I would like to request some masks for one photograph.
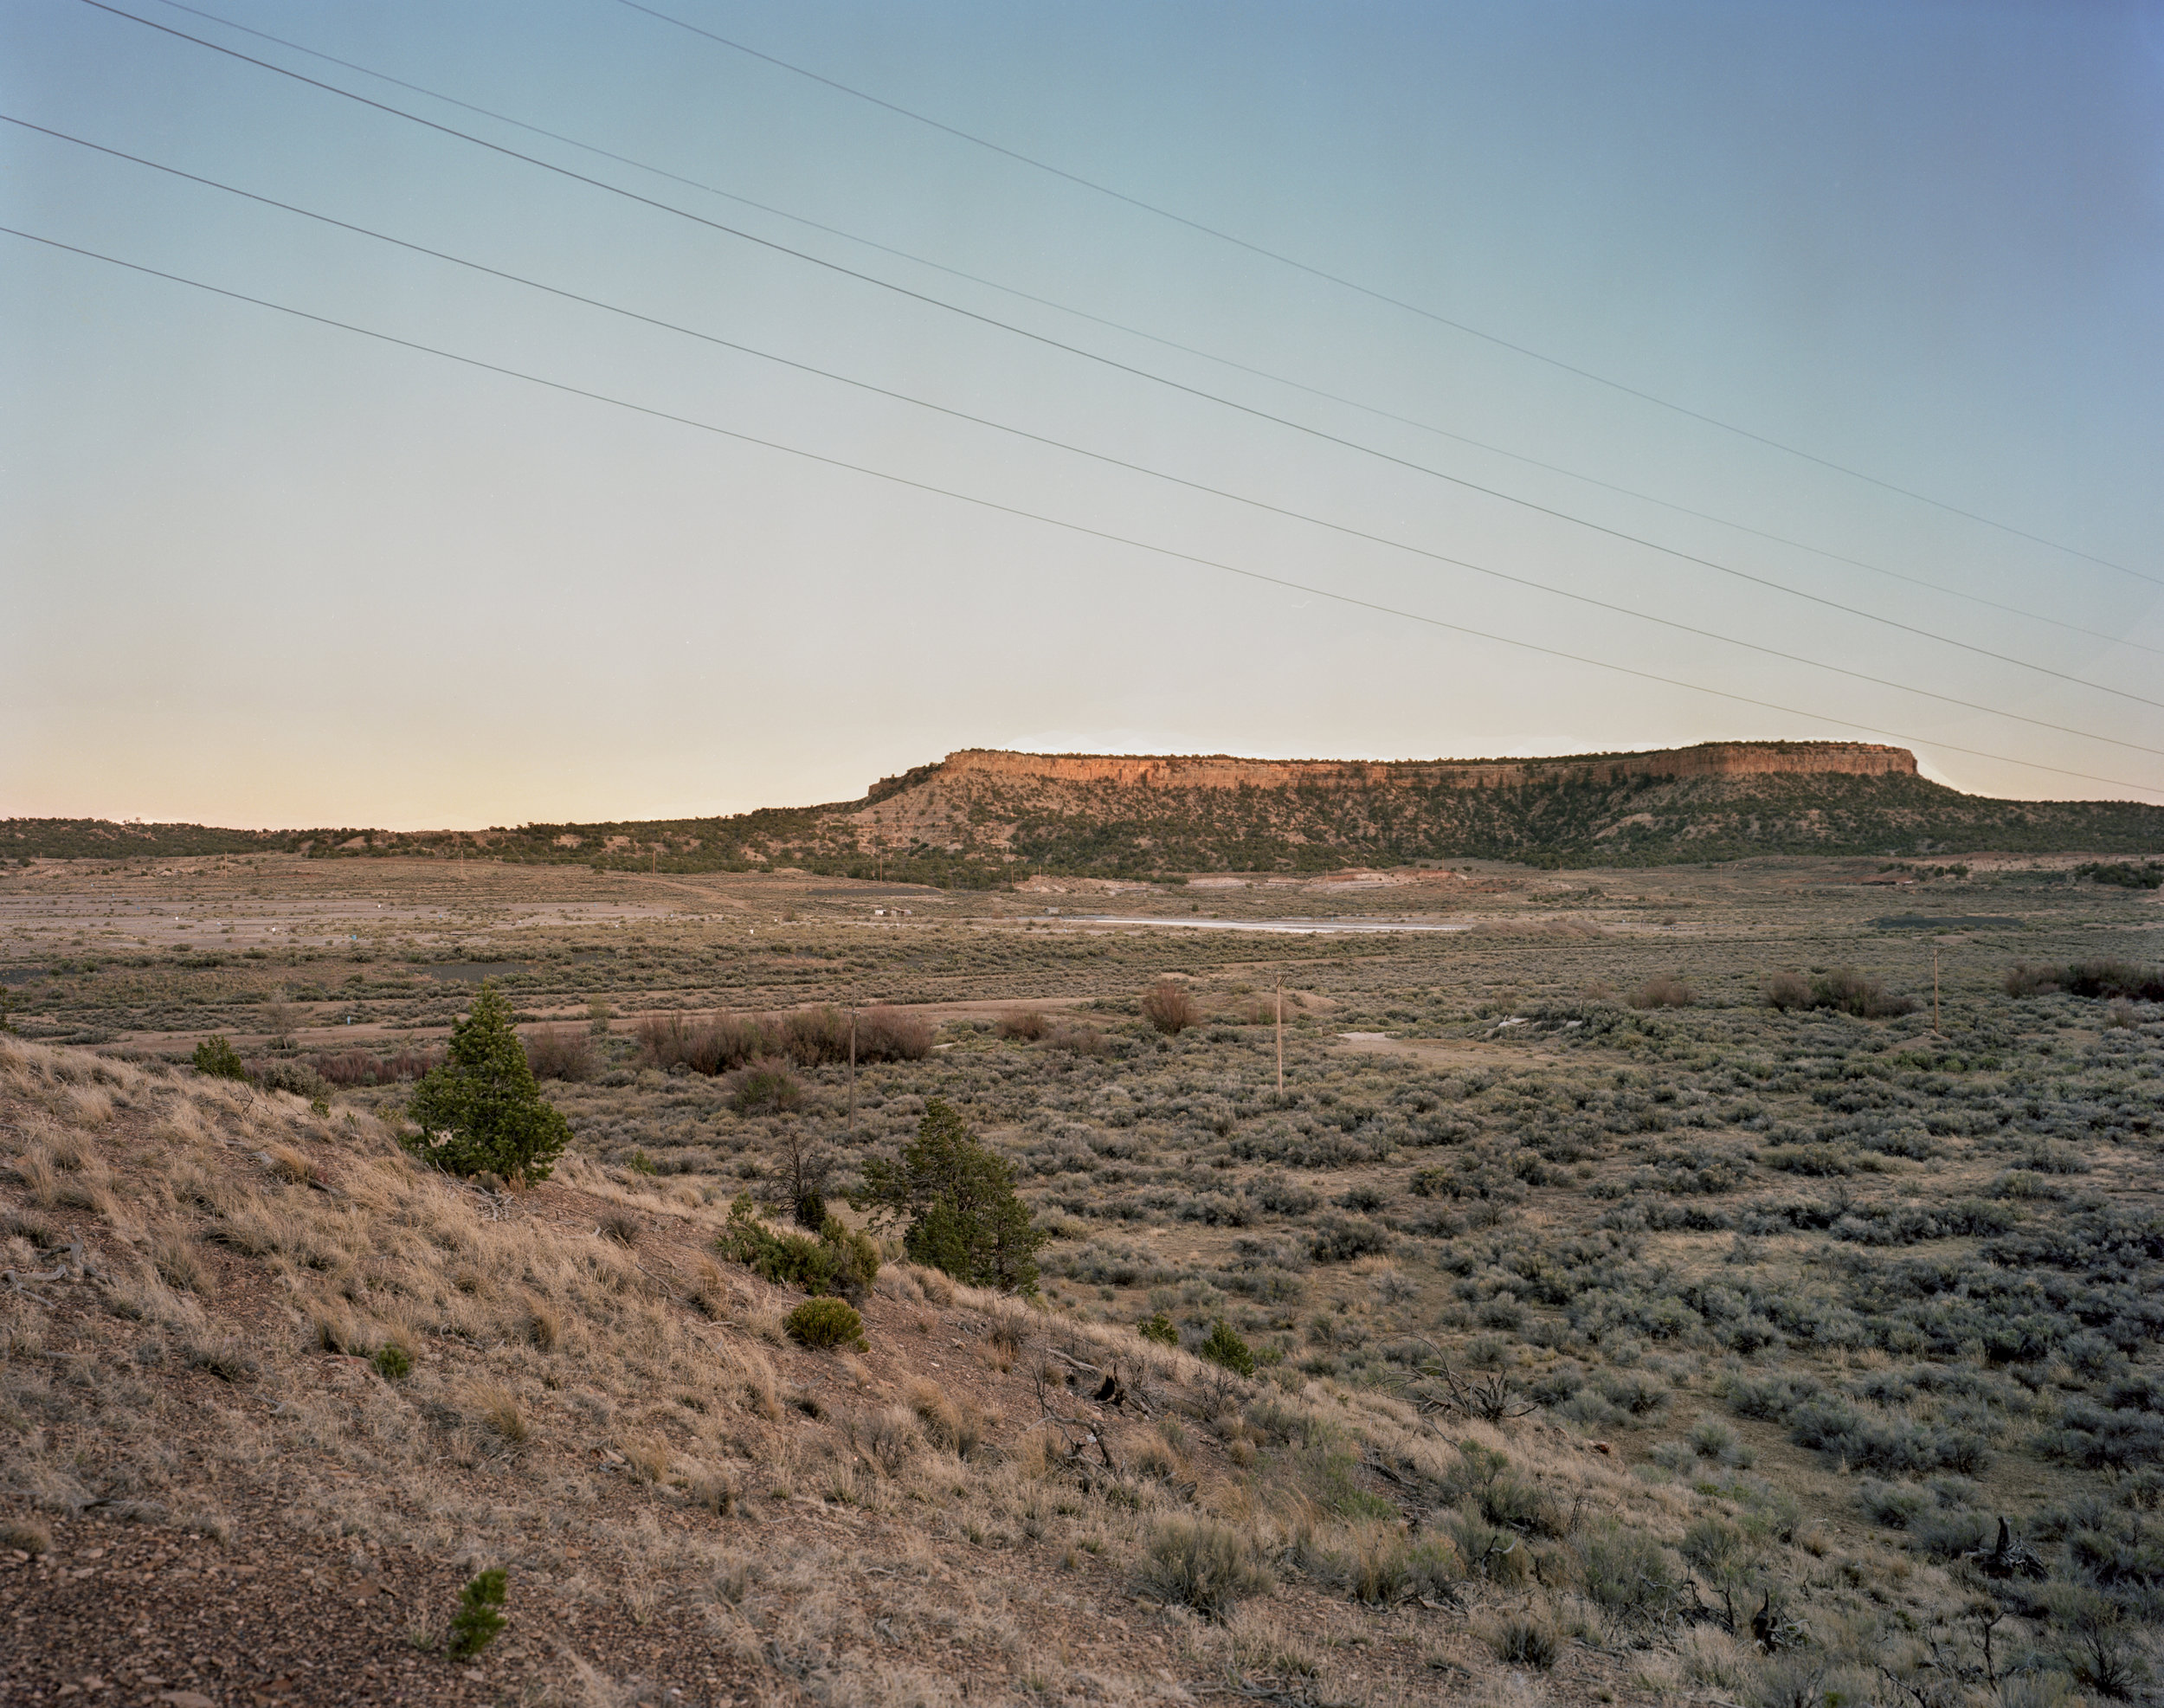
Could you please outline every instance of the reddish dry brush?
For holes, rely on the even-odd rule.
[[[313,1072],[333,1085],[346,1086],[370,1086],[418,1080],[444,1062],[446,1053],[442,1047],[417,1047],[407,1046],[384,1055],[357,1048],[345,1051],[317,1053],[310,1063]]]
[[[1915,1011],[1918,1005],[1914,998],[1887,992],[1882,982],[1849,967],[1807,979],[1794,971],[1778,972],[1768,981],[1764,1000],[1775,1009],[1832,1009],[1865,1019],[1894,1018]]]
[[[857,1054],[860,1060],[886,1061],[923,1059],[931,1049],[933,1031],[931,1022],[918,1014],[880,1004],[864,1011],[859,1017],[857,1031]]]
[[[829,1003],[768,1015],[696,1015],[677,1012],[647,1015],[635,1027],[643,1064],[667,1070],[679,1065],[710,1077],[738,1071],[754,1063],[783,1060],[805,1067],[842,1063],[852,1055],[852,1020],[848,1013]],[[931,1050],[933,1028],[919,1015],[882,1005],[860,1011],[853,1021],[853,1055],[860,1063],[923,1059]]]
[[[586,1030],[569,1024],[531,1030],[523,1039],[530,1067],[535,1077],[576,1083],[591,1080],[598,1071],[598,1057],[592,1037]]]
[[[2090,959],[2061,966],[2019,964],[2006,974],[2001,983],[2007,995],[2018,997],[2062,992],[2081,997],[2123,1001],[2164,1002],[2164,969],[2141,967],[2127,962],[2108,959]]]
[[[1172,978],[1163,977],[1157,980],[1141,998],[1143,1015],[1162,1033],[1171,1036],[1201,1022],[1201,1009],[1187,988]]]

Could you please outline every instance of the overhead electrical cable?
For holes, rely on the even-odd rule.
[[[1020,164],[1321,280],[1626,396],[1940,511],[2140,579],[2156,581],[2159,577],[1893,482],[1457,319],[986,139],[717,33],[636,0],[617,0],[620,5]]]
[[[2138,700],[2140,697],[1869,612],[1504,491],[1365,444],[1003,320],[617,185],[132,13],[101,0],[80,0],[85,5],[529,165],[969,320],[1189,396],[1536,513],[1741,580],[1983,657],[2026,667],[2114,696]]]
[[[815,463],[1005,515],[1364,610],[1671,686],[1901,741],[2147,794],[2164,793],[2154,786],[1971,747],[1779,703],[1475,628],[1050,515],[725,427],[234,290],[16,228],[0,225],[0,234],[100,262],[465,366]]]
[[[2129,649],[2164,657],[2164,649],[1990,598],[1668,500],[1374,404],[960,268],[479,105],[174,0],[157,0],[162,5],[621,164],[1063,314],[1368,415],[1724,528],[1929,591]]]
[[[1792,663],[2061,733],[2164,758],[2164,749],[2028,716],[1714,631],[1259,500],[925,399],[407,240],[0,113],[0,121],[227,194],[555,297],[1134,474],[1616,615],[1623,616]],[[2126,698],[2164,711],[2164,703],[2127,693]]]

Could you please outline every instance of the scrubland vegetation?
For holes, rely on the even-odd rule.
[[[10,1274],[0,1294],[9,1454],[0,1501],[36,1584],[155,1535],[415,1582],[413,1632],[377,1640],[382,1675],[446,1679],[462,1586],[506,1569],[507,1627],[474,1664],[496,1690],[583,1699],[960,1700],[1143,1700],[1230,1691],[1287,1702],[1615,1700],[2023,1707],[2141,1698],[2159,1687],[2164,1589],[2164,1034],[2153,892],[2048,873],[1931,878],[1932,906],[1994,923],[1942,935],[1937,1032],[1929,943],[1800,865],[1751,874],[1480,876],[1429,905],[1474,928],[1455,935],[1272,938],[1088,930],[1017,899],[978,898],[892,931],[843,912],[845,890],[724,891],[673,920],[396,933],[264,967],[117,967],[49,976],[25,1006],[49,1038],[179,1022],[224,1035],[254,1082],[195,1071],[192,1036],[67,1047],[0,1039],[0,1193]],[[495,965],[569,1137],[546,1184],[461,1183],[404,1147],[416,1082],[474,990],[434,991],[429,967]],[[932,1221],[924,1181],[964,1178],[1014,1190],[1030,1237],[1009,1221]],[[240,1681],[247,1661],[157,1638],[118,1643],[190,1689]],[[284,1047],[246,1025],[275,982],[302,1010]],[[1121,899],[1121,912],[1260,909],[1236,895]],[[368,1036],[338,1052],[308,1021],[336,1011]],[[323,1087],[275,1087],[280,1065],[310,1065]],[[357,1054],[413,1073],[323,1071]],[[1281,1094],[1273,987],[1286,979]]]

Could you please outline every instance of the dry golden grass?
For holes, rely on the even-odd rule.
[[[1588,1599],[1583,1537],[1614,1524],[1671,1545],[1721,1498],[1645,1478],[1546,1419],[1439,1421],[1394,1394],[1278,1372],[1255,1383],[1117,1327],[982,1293],[911,1265],[890,1265],[866,1305],[873,1350],[845,1363],[810,1361],[779,1329],[786,1297],[708,1254],[726,1209],[662,1181],[644,1190],[575,1156],[550,1186],[500,1201],[417,1166],[379,1120],[40,1047],[0,1039],[9,1266],[48,1265],[66,1244],[68,1185],[104,1195],[79,1209],[115,1342],[203,1384],[222,1408],[200,1470],[159,1440],[154,1402],[117,1356],[95,1370],[101,1398],[61,1435],[35,1427],[0,1467],[0,1515],[23,1527],[89,1499],[81,1451],[192,1522],[231,1529],[221,1491],[293,1482],[285,1523],[333,1548],[353,1536],[459,1559],[572,1536],[590,1557],[558,1583],[632,1584],[644,1600],[609,1602],[641,1630],[691,1596],[723,1651],[772,1669],[776,1656],[826,1655],[839,1700],[937,1699],[963,1668],[1037,1671],[1036,1699],[1148,1698],[1153,1671],[1114,1629],[1072,1608],[1143,1589],[1191,1598],[1223,1624],[1204,1635],[1167,1621],[1190,1665],[1327,1685],[1333,1699],[1419,1699],[1427,1654],[1446,1650],[1478,1690],[1505,1673],[1472,1623],[1406,1598],[1485,1608],[1502,1596],[1568,1641],[1579,1679],[1665,1672],[1664,1688],[1746,1692],[1757,1662],[1729,1639],[1613,1628]],[[0,1303],[0,1361],[1,1402],[25,1418],[68,1403],[42,1372],[49,1306]],[[1533,1491],[1549,1519],[1478,1566],[1470,1524],[1479,1466],[1497,1464]],[[1909,1557],[1840,1555],[1860,1577],[1840,1595],[1955,1605],[1943,1572]],[[1835,1580],[1802,1546],[1771,1543],[1766,1557],[1784,1581]],[[1085,1366],[1116,1366],[1137,1409],[1097,1408]],[[1072,1659],[1025,1652],[1024,1625],[1057,1617]],[[413,1362],[397,1381],[358,1363],[389,1346]],[[1408,1488],[1430,1516],[1411,1537],[1393,1501]],[[1362,1633],[1357,1644],[1324,1640],[1330,1619]],[[866,1636],[882,1618],[917,1645]]]

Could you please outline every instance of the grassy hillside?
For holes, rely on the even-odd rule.
[[[0,1038],[5,1292],[0,1292],[0,1566],[15,1621],[0,1684],[23,1700],[61,1688],[196,1692],[165,1700],[772,1703],[1148,1702],[1179,1682],[1298,1701],[1386,1701],[1502,1673],[1501,1653],[1523,1640],[1582,1689],[1620,1670],[1590,1650],[1557,1661],[1556,1634],[1522,1610],[1536,1550],[1552,1581],[1586,1519],[1594,1570],[1676,1569],[1666,1552],[1689,1507],[1536,1420],[1462,1421],[1447,1441],[1407,1402],[1308,1383],[1259,1383],[1174,1348],[891,1264],[865,1305],[866,1348],[815,1353],[783,1332],[795,1296],[714,1256],[728,1195],[716,1182],[655,1179],[574,1158],[556,1182],[516,1196],[461,1185],[411,1163],[372,1115]],[[508,1631],[470,1661],[448,1653],[460,1586],[492,1568],[506,1571]],[[1619,1616],[1670,1615],[1673,1583],[1614,1591]]]

